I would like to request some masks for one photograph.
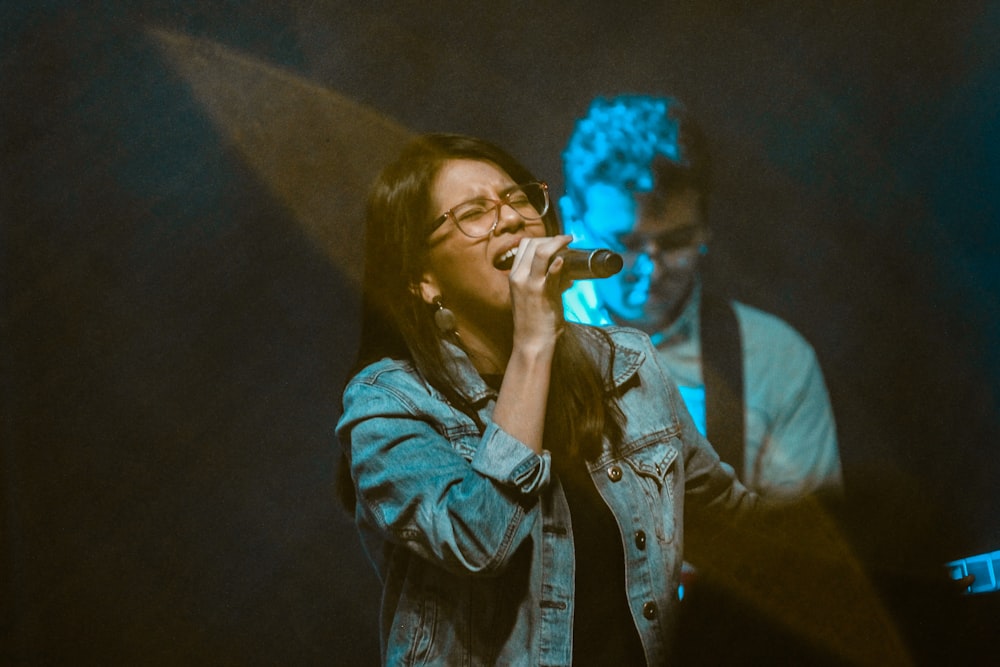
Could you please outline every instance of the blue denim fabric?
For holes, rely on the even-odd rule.
[[[348,383],[337,434],[348,456],[358,495],[356,518],[364,547],[384,584],[380,627],[383,659],[387,665],[571,665],[574,604],[574,546],[569,510],[557,476],[552,476],[550,454],[537,455],[490,421],[496,394],[483,382],[463,352],[449,344],[447,351],[460,371],[463,395],[469,397],[486,427],[484,432],[424,381],[410,363],[385,359],[364,369]],[[627,328],[607,328],[615,346],[613,380],[622,393],[621,406],[627,418],[624,443],[614,452],[607,442],[600,457],[589,466],[593,481],[619,522],[625,557],[626,585],[630,606],[650,665],[664,664],[668,651],[680,572],[685,501],[737,511],[755,501],[733,477],[695,427],[683,406],[677,389],[645,334]],[[608,351],[592,333],[593,351],[606,362]]]

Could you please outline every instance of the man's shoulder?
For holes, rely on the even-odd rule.
[[[731,302],[744,335],[750,334],[754,336],[771,337],[782,343],[800,343],[808,345],[806,339],[790,324],[778,316],[747,304],[735,300]]]
[[[743,349],[748,364],[753,368],[763,364],[767,367],[779,366],[789,372],[793,369],[806,369],[818,364],[815,350],[809,341],[790,324],[778,316],[749,305],[732,301],[739,322]]]

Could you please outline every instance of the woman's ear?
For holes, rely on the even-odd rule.
[[[430,305],[435,302],[433,301],[441,296],[441,291],[437,283],[435,276],[429,271],[425,271],[423,274],[419,283],[411,284],[411,291],[422,299],[426,303]]]

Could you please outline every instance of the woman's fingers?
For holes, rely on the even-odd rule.
[[[561,258],[552,259],[554,255],[571,241],[573,237],[566,235],[559,235],[551,237],[529,238],[521,239],[518,252],[511,270],[512,279],[516,276],[528,276],[544,277],[550,274],[558,275],[563,264]]]
[[[571,236],[562,235],[554,237],[522,239],[509,277],[514,315],[516,339],[529,340],[533,337],[540,336],[548,338],[561,332],[563,324],[562,301],[561,295],[566,282],[561,275],[562,259],[553,256],[570,242]]]

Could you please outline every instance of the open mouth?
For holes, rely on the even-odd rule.
[[[518,248],[516,245],[498,257],[494,262],[494,266],[498,269],[503,271],[507,271],[511,269],[515,258],[517,256]]]

